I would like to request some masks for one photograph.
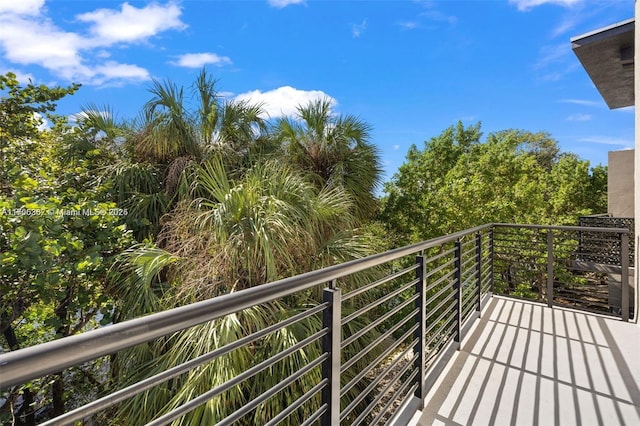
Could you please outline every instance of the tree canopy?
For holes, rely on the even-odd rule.
[[[575,224],[578,216],[606,211],[606,168],[601,166],[590,168],[588,162],[570,153],[561,153],[557,141],[545,132],[534,133],[521,130],[508,130],[490,133],[483,142],[480,123],[466,127],[460,122],[425,143],[422,151],[414,145],[409,149],[405,162],[384,189],[386,194],[383,201],[382,218],[400,237],[402,242],[416,241],[443,235],[485,223],[497,222],[551,224]]]

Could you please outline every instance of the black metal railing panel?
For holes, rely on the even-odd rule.
[[[519,226],[514,225],[497,225],[494,229],[495,258],[495,293],[547,303],[550,306],[562,306],[621,317],[626,320],[634,313],[632,285],[629,281],[629,234],[626,229],[604,228]],[[606,253],[601,256],[593,251],[596,244],[601,244]],[[589,247],[585,253],[585,235],[589,235]],[[607,264],[597,263],[596,258],[607,259]]]
[[[594,262],[603,264],[620,265],[620,257],[619,242],[615,234],[603,236],[602,234],[585,231],[579,234],[579,246],[580,260]],[[635,219],[627,217],[614,217],[606,215],[601,215],[583,216],[578,219],[578,226],[583,227],[595,227],[629,229],[629,263],[631,267],[635,267]]]
[[[210,387],[193,389],[188,400],[149,408],[149,417],[135,422],[156,425],[185,420],[207,406],[207,421],[220,424],[318,424],[327,425],[386,424],[413,398],[422,401],[428,391],[424,380],[438,370],[446,353],[459,346],[470,323],[481,314],[484,302],[493,292],[547,302],[550,306],[561,305],[608,312],[627,319],[630,313],[628,283],[628,232],[614,229],[490,224],[391,251],[95,330],[87,333],[0,355],[0,389],[10,389],[98,358],[117,363],[119,374],[140,363],[133,358],[140,344],[158,347],[157,357],[166,357],[172,344],[188,348],[191,358],[181,359],[162,371],[154,371],[154,359],[148,359],[146,379],[130,383],[122,380],[110,382],[107,374],[105,388],[111,391],[44,424],[71,424],[78,421],[96,421],[98,413],[148,403],[150,392],[182,393],[192,377],[209,373]],[[600,283],[605,272],[584,271],[579,233],[590,232],[606,239],[612,232],[619,239],[620,311],[612,311],[612,287]],[[242,324],[237,333],[222,339],[227,321]],[[126,383],[113,390],[113,383]]]

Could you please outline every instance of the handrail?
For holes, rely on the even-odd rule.
[[[626,228],[618,228],[596,227],[567,226],[547,225],[519,224],[497,223],[493,223],[492,226],[494,227],[515,228],[538,229],[563,230],[566,231],[580,231],[597,232],[610,233],[614,231],[618,233],[624,234],[628,234],[632,231]]]
[[[474,232],[489,228],[492,224],[488,224],[434,239],[317,270],[221,296],[115,324],[80,334],[22,349],[0,355],[0,390],[82,363],[209,321],[214,320],[259,304],[266,303],[305,289],[359,272],[422,250],[428,249]]]

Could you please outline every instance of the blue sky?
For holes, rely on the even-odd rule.
[[[610,111],[572,51],[569,38],[633,17],[633,0],[588,1],[578,0],[383,1],[275,0],[248,1],[162,0],[158,1],[0,0],[0,72],[14,71],[22,81],[50,84],[84,83],[79,93],[59,103],[59,113],[74,114],[87,104],[107,105],[121,117],[133,117],[147,99],[151,79],[169,79],[188,86],[204,65],[219,81],[219,88],[229,98],[264,102],[271,117],[294,113],[296,105],[325,95],[333,98],[335,112],[358,115],[373,126],[372,141],[380,147],[388,179],[403,161],[409,145],[422,143],[461,119],[466,125],[482,121],[484,133],[511,128],[548,132],[560,142],[560,147],[596,164],[606,164],[608,151],[633,147],[633,107]]]

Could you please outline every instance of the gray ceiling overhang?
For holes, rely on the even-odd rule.
[[[630,19],[571,39],[572,48],[598,90],[609,107],[613,109],[634,105],[634,45],[635,19]]]

